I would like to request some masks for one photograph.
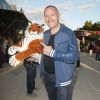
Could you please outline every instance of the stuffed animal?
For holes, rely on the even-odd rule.
[[[34,23],[30,25],[28,29],[28,34],[26,34],[25,38],[22,40],[20,44],[21,44],[20,46],[16,45],[11,46],[8,50],[8,54],[11,55],[12,55],[9,59],[9,64],[12,66],[16,67],[20,65],[23,60],[24,62],[24,59],[33,55],[37,59],[36,55],[38,55],[42,53],[43,47],[40,42],[43,42],[43,29],[42,25],[36,24],[38,23]]]

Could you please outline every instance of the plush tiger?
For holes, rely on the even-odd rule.
[[[40,58],[40,54],[42,53],[43,47],[40,42],[43,42],[43,25],[40,25],[36,23],[34,23],[30,25],[28,29],[28,34],[26,34],[24,39],[22,40],[20,44],[21,44],[20,46],[16,45],[15,47],[15,45],[11,46],[8,50],[8,54],[11,55],[12,55],[9,59],[9,64],[14,67],[16,67],[20,65],[22,61],[24,61],[25,58],[32,56],[35,58],[33,59],[39,60]]]

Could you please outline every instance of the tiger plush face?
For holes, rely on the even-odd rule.
[[[39,33],[43,32],[43,27],[42,26],[44,25],[40,25],[36,23],[34,23],[30,25],[28,29],[28,32],[31,34],[35,34],[35,33],[39,34]]]

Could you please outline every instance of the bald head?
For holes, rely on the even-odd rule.
[[[44,14],[45,16],[45,11],[50,8],[54,9],[57,13],[59,13],[57,8],[54,6],[51,5],[47,6],[44,10]]]

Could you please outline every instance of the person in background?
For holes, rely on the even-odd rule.
[[[90,56],[94,55],[93,54],[94,46],[92,42],[89,44],[89,48],[88,46]]]
[[[7,63],[8,63],[8,51],[7,53],[8,45],[8,38],[9,37],[5,36],[3,38],[4,42],[3,40],[3,48],[4,52],[3,50],[5,57],[4,58],[4,62]]]
[[[26,69],[27,75],[27,95],[35,97],[37,97],[37,93],[36,95],[35,90],[39,89],[37,88],[36,87],[36,81],[35,83],[36,75],[36,70],[39,65],[40,64],[36,61],[35,60],[32,56],[30,57],[25,59],[24,61],[24,65]]]
[[[97,45],[96,48],[95,52],[96,50],[96,61],[100,61],[100,45]]]
[[[3,39],[1,35],[0,38],[0,68],[4,67],[3,66],[4,58],[4,52],[3,43]]]
[[[96,45],[95,49],[96,55],[96,61],[100,61],[100,38],[96,40]]]
[[[80,56],[77,62],[77,70],[81,69],[80,68]],[[81,39],[77,38],[78,48],[79,53],[80,51],[80,40]]]
[[[1,44],[0,43],[0,68],[4,67],[3,66],[3,62],[4,60],[3,57],[4,59],[3,48]]]
[[[47,6],[44,10],[44,16],[46,24],[49,26],[49,30],[45,31],[44,36],[44,42],[40,44],[44,45],[43,52],[40,64],[40,73],[42,80],[43,78],[44,83],[47,93],[49,100],[72,100],[72,95],[75,82],[76,76],[76,69],[77,61],[79,57],[78,47],[76,38],[74,32],[69,28],[63,24],[59,23],[60,15],[57,8],[55,6],[49,5],[51,6]]]

